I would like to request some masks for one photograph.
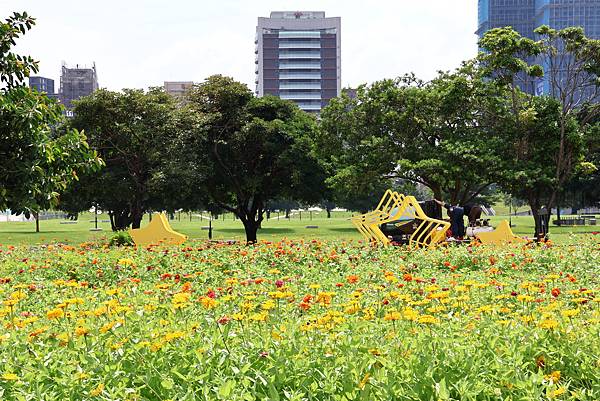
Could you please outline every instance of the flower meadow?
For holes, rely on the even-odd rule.
[[[588,239],[572,246],[532,245],[520,247],[455,246],[428,251],[394,247],[374,249],[357,242],[286,241],[251,246],[193,242],[182,247],[114,248],[94,243],[29,247],[0,246],[0,400],[546,400],[600,400],[600,246]]]

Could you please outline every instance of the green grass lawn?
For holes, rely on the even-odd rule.
[[[76,224],[61,224],[63,220],[45,220],[40,222],[41,233],[35,233],[35,224],[31,222],[0,222],[0,244],[32,244],[62,242],[67,243],[77,243],[95,240],[105,240],[113,235],[106,215],[98,215],[99,225],[103,230],[99,232],[89,231],[94,226],[92,214],[82,214]],[[336,239],[347,240],[361,238],[349,220],[351,213],[333,212],[332,218],[327,219],[325,213],[314,213],[303,212],[301,217],[295,213],[289,221],[282,216],[278,219],[276,214],[272,214],[271,219],[265,220],[258,234],[259,239],[276,241],[285,238],[323,239],[332,240]],[[208,239],[208,223],[206,219],[201,220],[197,215],[193,216],[191,222],[188,214],[183,213],[176,215],[171,224],[174,229],[194,239]],[[242,224],[230,214],[213,221],[213,239],[222,239],[241,240],[245,238]],[[600,227],[590,226],[560,227],[550,226],[551,238],[558,243],[573,243],[579,241],[582,235],[600,231]],[[533,219],[528,216],[512,217],[514,233],[521,236],[531,236],[533,232]],[[501,219],[509,219],[505,216],[492,217],[492,225],[496,225]],[[143,224],[147,224],[149,218],[145,217]],[[318,226],[318,228],[307,228],[307,226]]]

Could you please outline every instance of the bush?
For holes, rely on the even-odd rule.
[[[110,239],[109,244],[111,247],[116,246],[133,246],[134,242],[131,237],[127,231],[119,231]]]

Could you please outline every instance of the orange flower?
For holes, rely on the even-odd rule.
[[[357,275],[349,275],[347,278],[347,282],[351,284],[358,282],[359,278]]]
[[[554,297],[558,297],[560,294],[561,293],[559,288],[553,288],[551,292],[552,296]]]
[[[411,274],[407,273],[403,275],[403,280],[407,282],[409,282],[413,280],[413,278]]]

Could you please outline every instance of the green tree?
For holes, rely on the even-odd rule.
[[[64,191],[68,184],[77,179],[79,174],[98,168],[102,164],[95,152],[89,148],[84,135],[76,130],[67,128],[63,124],[62,107],[43,94],[33,91],[26,86],[24,81],[30,73],[38,71],[38,63],[28,56],[15,55],[11,50],[17,39],[35,24],[35,20],[25,13],[17,13],[0,24],[0,81],[5,85],[0,90],[0,210],[10,208],[13,212],[37,215],[40,210],[56,206],[60,192]],[[35,228],[39,232],[39,224]]]
[[[542,222],[547,228],[548,218],[543,222],[537,214],[543,205],[550,211],[555,206],[566,185],[579,168],[583,168],[585,135],[592,120],[600,111],[600,106],[596,103],[600,81],[600,41],[586,38],[581,28],[569,28],[558,31],[543,26],[535,30],[541,39],[537,42],[521,36],[511,28],[490,29],[478,43],[484,51],[478,56],[484,73],[510,93],[510,122],[505,122],[504,129],[513,136],[507,143],[507,152],[515,156],[499,182],[506,190],[528,201],[536,222],[535,236],[542,234]],[[549,97],[538,98],[522,93],[519,88],[519,77],[527,76],[539,78],[545,75],[550,86]],[[541,65],[531,63],[533,59]]]
[[[406,179],[430,188],[436,198],[448,197],[451,203],[467,203],[495,181],[495,170],[489,167],[501,165],[501,155],[495,151],[503,142],[494,134],[497,115],[502,112],[502,103],[498,98],[498,85],[483,80],[473,63],[466,63],[454,73],[440,73],[432,82],[423,82],[410,75],[394,80],[384,80],[358,89],[356,100],[345,96],[332,100],[322,113],[318,150],[332,176],[328,182],[338,191],[368,194],[387,179]]]
[[[107,163],[101,174],[89,174],[64,197],[63,208],[71,211],[84,210],[96,205],[110,214],[112,230],[121,230],[128,227],[139,228],[144,213],[150,210],[166,210],[167,198],[172,195],[161,190],[160,179],[167,155],[166,150],[176,136],[176,128],[174,124],[175,104],[172,98],[161,89],[151,89],[147,91],[126,89],[122,92],[99,90],[75,103],[72,126],[86,131],[90,144]]]
[[[257,231],[261,224],[268,201],[283,198],[315,204],[320,199],[323,186],[319,165],[311,153],[311,136],[315,128],[315,120],[292,103],[270,96],[255,98],[246,86],[227,77],[216,75],[195,86],[190,93],[187,106],[181,113],[182,137],[181,143],[187,151],[180,153],[181,170],[196,171],[194,177],[186,185],[205,195],[206,203],[215,205],[235,214],[243,224],[248,242],[256,242]]]

